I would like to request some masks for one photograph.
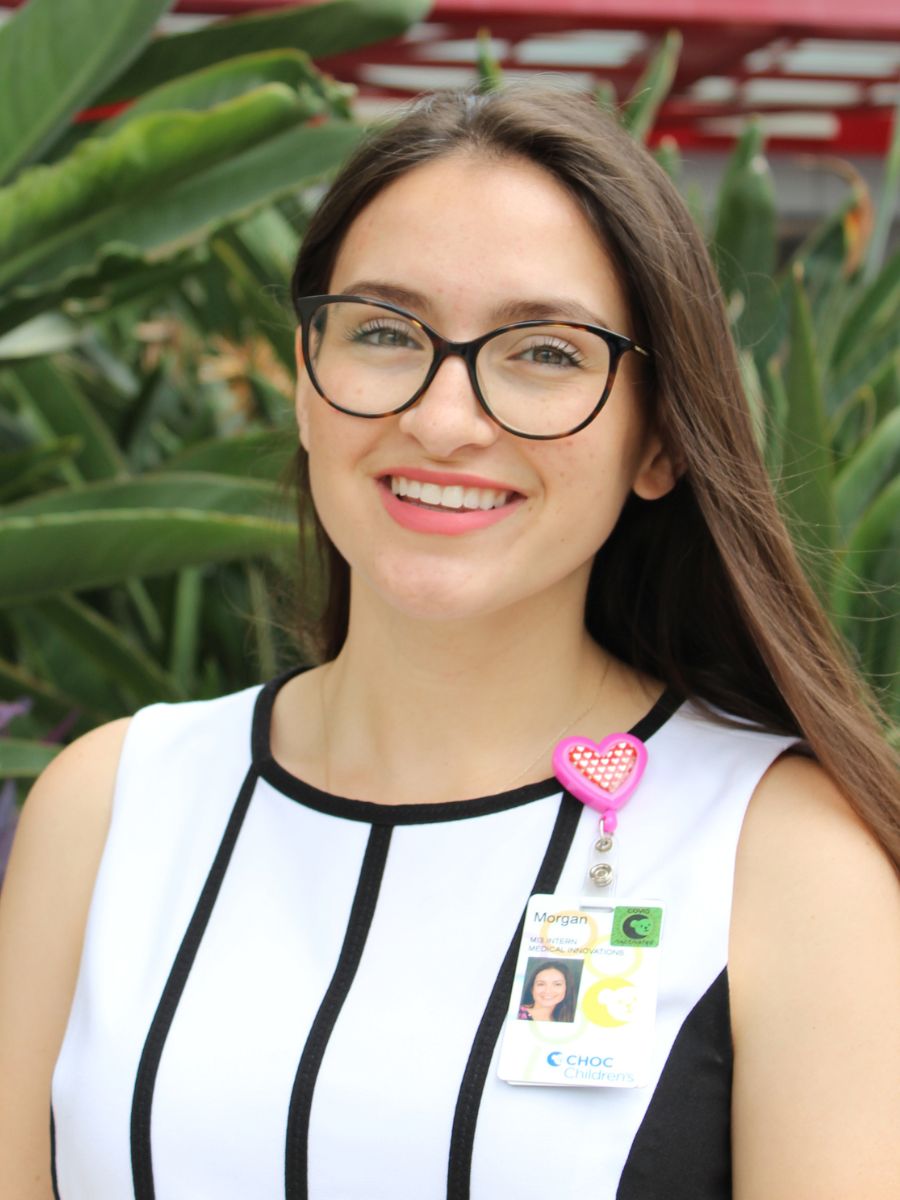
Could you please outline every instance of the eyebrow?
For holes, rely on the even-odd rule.
[[[600,326],[606,328],[614,328],[606,320],[577,301],[570,298],[548,297],[534,300],[514,299],[505,301],[490,311],[489,319],[500,325],[517,321],[559,319]],[[428,314],[431,308],[428,298],[419,292],[384,281],[359,280],[353,282],[343,289],[342,294],[363,296],[392,303],[416,313]]]

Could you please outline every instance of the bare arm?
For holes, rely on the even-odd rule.
[[[0,901],[0,1195],[23,1200],[50,1200],[49,1104],[51,1075],[62,1040],[75,987],[89,903],[109,823],[116,768],[128,720],[121,720],[91,732],[63,751],[37,781],[24,807]]]
[[[900,990],[900,890],[889,861],[822,771],[810,761],[788,756],[770,769],[751,802],[738,851],[729,971],[735,1051],[733,1126],[735,1200],[891,1200],[900,1194],[900,1161],[896,1141],[900,1122],[900,1030],[897,1019]]]

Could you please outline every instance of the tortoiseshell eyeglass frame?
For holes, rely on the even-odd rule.
[[[651,353],[626,336],[599,325],[562,320],[529,320],[510,323],[494,329],[469,341],[455,342],[445,338],[413,313],[392,303],[358,295],[324,294],[297,298],[295,307],[300,320],[303,353],[308,375],[316,391],[331,407],[346,414],[364,419],[377,419],[402,413],[413,406],[427,390],[441,365],[447,358],[458,356],[465,362],[473,391],[481,408],[494,423],[513,435],[531,440],[554,440],[573,435],[588,426],[599,414],[610,395],[622,355],[630,351],[650,359]],[[590,413],[572,428],[551,434],[528,433],[506,423],[493,412],[481,389],[476,370],[477,357],[481,349],[493,339],[511,330],[547,327],[547,326],[572,328],[588,332],[599,337],[606,343],[609,353],[609,369],[604,389]],[[410,398],[398,406],[382,413],[359,413],[342,405],[327,395],[316,376],[310,349],[310,333],[314,315],[321,307],[338,303],[361,303],[401,316],[422,331],[429,340],[433,349],[432,361],[421,385]]]

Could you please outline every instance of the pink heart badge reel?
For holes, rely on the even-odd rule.
[[[561,741],[556,745],[553,755],[553,769],[558,780],[573,796],[600,813],[604,832],[609,835],[615,832],[618,812],[630,798],[639,783],[647,763],[647,751],[642,741],[628,733],[617,733],[606,736],[599,744],[585,737],[572,736]]]

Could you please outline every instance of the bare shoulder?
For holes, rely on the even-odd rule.
[[[895,873],[879,844],[821,768],[800,756],[788,755],[774,764],[760,783],[748,808],[737,856],[729,964],[735,1056],[734,1132],[736,1200],[824,1200],[854,1194],[877,1200],[900,1194],[900,1167],[892,1149],[900,1114],[900,1037],[895,1016],[900,984],[900,892]]]
[[[92,730],[64,749],[50,764],[35,783],[23,807],[9,869],[8,888],[15,896],[22,873],[58,857],[55,865],[72,882],[97,865],[109,824],[116,773],[122,746],[130,721],[124,718]]]
[[[50,1077],[61,1042],[75,985],[90,900],[109,825],[116,773],[128,721],[122,719],[92,731],[61,752],[37,781],[24,805],[0,899],[0,1194],[40,1200],[50,1197],[48,1120]]]

